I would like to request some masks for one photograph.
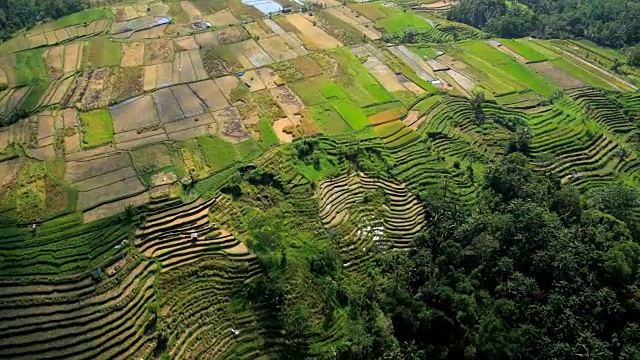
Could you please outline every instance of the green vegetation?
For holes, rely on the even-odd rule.
[[[353,130],[330,104],[326,103],[310,107],[310,111],[311,115],[325,134],[330,135],[346,134],[352,132]]]
[[[613,47],[620,47],[637,44],[640,40],[640,34],[637,30],[636,20],[640,15],[640,5],[637,0],[617,0],[602,2],[577,2],[566,0],[550,2],[537,0],[526,0],[516,3],[504,0],[463,0],[455,3],[449,11],[447,15],[449,19],[465,23],[494,33],[502,37],[511,38],[527,36],[532,34],[537,37],[550,38],[563,38],[567,37],[586,38],[602,45]]]
[[[121,44],[117,42],[111,41],[105,38],[99,38],[92,41],[90,47],[87,61],[89,62],[90,66],[97,67],[102,67],[115,66],[120,64],[122,59],[122,53]]]
[[[331,104],[340,116],[355,130],[359,130],[369,125],[368,121],[366,116],[358,105],[352,101],[348,99],[333,101]]]
[[[87,4],[81,0],[62,0],[58,1],[34,0],[32,1],[3,1],[0,5],[0,41],[4,41],[10,38],[13,33],[19,30],[33,26],[39,21],[43,20],[42,16],[49,17],[55,19],[82,10]],[[79,17],[77,14],[72,17]]]
[[[534,43],[530,41],[522,39],[498,39],[502,44],[511,50],[515,52],[524,58],[529,62],[538,62],[548,60],[550,59],[547,56],[540,52]]]
[[[271,120],[267,119],[269,118],[261,117],[258,123],[259,134],[260,133],[259,145],[262,149],[266,149],[279,143],[279,141],[272,126]]]
[[[82,124],[82,128],[83,136],[82,134],[83,147],[90,148],[109,143],[114,141],[114,130],[113,121],[109,110],[97,110],[80,114],[80,119]]]
[[[113,19],[114,16],[112,11],[107,8],[91,8],[93,9],[88,9],[66,16],[55,21],[51,24],[55,28],[60,28],[77,25],[86,24],[95,21],[103,19]]]
[[[43,52],[40,50],[32,50],[28,51],[20,52],[15,55],[15,62],[14,71],[17,86],[32,86],[42,82],[46,81],[47,77],[45,62],[43,58]]]

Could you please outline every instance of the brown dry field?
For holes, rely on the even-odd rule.
[[[273,36],[275,37],[266,38],[258,40],[259,45],[264,49],[271,58],[277,62],[292,59],[299,55],[287,45],[282,38],[278,36]]]
[[[222,10],[213,14],[209,14],[204,16],[204,18],[207,22],[211,23],[212,26],[217,27],[221,27],[234,25],[240,22],[234,15],[227,10]]]
[[[20,167],[20,159],[13,159],[8,161],[0,162],[0,187],[5,187],[11,184],[17,180],[18,171]],[[0,132],[0,148],[2,148],[2,140],[3,136]]]
[[[144,65],[157,64],[164,63],[173,61],[174,55],[173,44],[170,39],[157,39],[146,42],[144,46]]]
[[[88,179],[120,169],[131,166],[131,161],[128,154],[115,154],[87,161],[68,161],[66,164],[65,181],[72,184],[84,180]]]
[[[192,66],[194,70],[195,74],[197,80],[203,80],[209,77],[208,76],[204,67],[200,53],[198,50],[191,50],[187,52],[190,58]]]
[[[431,67],[433,71],[444,71],[449,69],[449,66],[446,65],[439,61],[435,59],[430,59],[432,60],[427,60],[426,63]]]
[[[395,73],[386,65],[376,57],[370,55],[367,59],[363,64],[369,71],[387,90],[391,92],[407,90],[398,80]]]
[[[305,43],[309,50],[334,48],[342,45],[342,43],[328,34],[318,27],[313,25],[311,22],[302,15],[298,13],[286,15],[286,20],[298,30],[298,35]]]
[[[191,22],[202,21],[202,15],[198,9],[191,3],[188,1],[182,1],[181,0],[180,5],[185,12],[186,12],[189,17]]]
[[[172,82],[172,72],[173,64],[171,63],[165,63],[161,64],[156,65],[156,76],[157,86],[164,86],[167,84],[171,84]]]
[[[87,223],[112,216],[123,212],[127,206],[140,206],[149,202],[150,198],[147,191],[136,196],[102,205],[83,214],[83,222]]]
[[[421,95],[427,92],[425,90],[406,77],[404,74],[396,74],[396,78],[400,84],[401,84],[408,90],[412,92],[417,95]]]
[[[124,105],[119,105],[117,109],[111,109],[115,132],[121,132],[150,126],[159,123],[158,117],[152,97],[148,95],[146,95],[132,101],[131,101]]]
[[[266,88],[265,84],[262,82],[256,70],[249,70],[245,72],[245,73],[241,78],[242,81],[248,84],[249,84],[249,90],[252,92],[263,90]]]
[[[452,2],[442,1],[436,1],[438,2],[428,3],[424,3],[416,7],[420,9],[435,10],[442,10],[447,8],[451,6]]]
[[[223,94],[230,102],[231,99],[231,95],[230,97],[231,92],[238,86],[239,81],[237,77],[229,75],[215,79],[215,83],[216,83]]]
[[[383,111],[375,115],[368,117],[369,122],[373,124],[378,124],[388,122],[392,120],[398,119],[406,113],[406,109],[388,109],[390,110]]]
[[[137,177],[133,177],[115,182],[108,185],[93,189],[85,192],[80,191],[78,195],[78,201],[77,205],[79,209],[84,210],[104,202],[107,202],[119,198],[139,193],[145,190],[145,187]]]
[[[79,69],[81,65],[82,61],[82,55],[85,44],[83,41],[82,43],[78,42],[79,43],[75,43],[65,46],[65,53],[64,72],[67,73],[75,71]]]
[[[187,82],[192,82],[197,80],[196,74],[188,52],[177,52],[173,63],[172,76],[172,80],[174,84]]]
[[[191,50],[199,50],[200,47],[196,41],[194,36],[185,36],[187,37],[183,37],[174,39],[175,46],[176,50],[180,51]]]
[[[29,149],[28,152],[29,156],[41,161],[48,160],[53,160],[57,157],[54,145],[50,144],[41,147]]]
[[[143,65],[144,60],[145,48],[144,43],[140,42],[130,42],[128,43],[123,43],[122,45],[123,55],[121,63],[121,67],[132,67],[139,66]]]
[[[265,66],[275,61],[258,45],[258,44],[255,40],[251,39],[237,44],[241,50],[244,56],[248,59],[252,66],[257,68]]]
[[[45,41],[46,39],[46,44],[50,45],[53,44],[57,43],[58,41],[54,31],[51,31],[44,33]]]
[[[180,108],[170,88],[163,88],[152,93],[152,97],[156,106],[160,121],[164,123],[173,121],[181,119],[185,117]]]
[[[216,132],[217,125],[212,115],[208,113],[204,113],[196,116],[187,118],[172,122],[164,124],[164,127],[169,136],[173,138],[172,133],[178,132],[189,129],[200,127],[207,125],[212,128],[214,128],[212,133]]]
[[[218,124],[219,130],[219,135],[223,138],[233,143],[238,143],[249,139],[250,135],[244,125],[242,117],[235,107],[230,107],[225,109],[220,110],[213,113],[213,116]]]
[[[141,146],[153,144],[169,140],[166,134],[160,127],[160,131],[155,130],[152,132],[146,133],[141,133],[138,139],[120,143],[115,144],[118,150],[130,150]],[[153,132],[156,135],[148,135]]]
[[[245,28],[252,38],[263,39],[268,37],[275,36],[275,33],[265,26],[265,27],[270,30],[265,30],[265,28],[261,27],[258,22],[254,22],[246,24],[245,23],[244,28]]]
[[[38,119],[37,136],[39,140],[42,139],[51,137],[55,134],[54,121],[54,117],[50,115],[41,115],[36,118]]]
[[[289,89],[287,85],[283,85],[270,89],[270,91],[273,96],[284,111],[287,116],[293,116],[300,113],[304,106],[300,99],[296,96],[294,92]]]
[[[155,65],[149,65],[151,66],[146,66],[144,67],[144,71],[143,90],[146,91],[154,89],[156,86],[156,71],[157,66]]]
[[[63,75],[64,71],[64,45],[59,45],[46,50],[43,54],[48,71],[50,79],[58,79]]]
[[[202,114],[205,110],[196,94],[190,89],[188,85],[181,85],[170,88],[179,105],[185,117],[190,117]]]
[[[382,35],[379,31],[375,29],[374,24],[368,19],[357,12],[345,6],[339,6],[341,7],[330,8],[325,10],[326,12],[343,21],[359,31],[370,39],[375,40],[381,39]]]
[[[154,137],[152,138],[160,138],[164,133],[163,127],[159,127],[156,129],[145,131],[131,130],[124,132],[116,133],[114,137],[116,144],[121,145],[132,142],[136,142],[142,139]]]
[[[135,170],[132,166],[127,166],[100,175],[79,181],[73,184],[73,185],[77,190],[86,192],[96,188],[102,187],[122,180],[127,179],[134,177],[138,175]]]
[[[269,68],[265,67],[257,70],[257,73],[260,78],[261,82],[268,88],[274,88],[278,85],[275,83],[280,82],[279,77],[275,71]]]
[[[273,126],[274,131],[281,143],[291,143],[293,140],[293,136],[290,129],[295,125],[291,121],[288,117],[284,117],[274,121]],[[287,131],[284,130],[287,129]]]
[[[210,32],[204,32],[195,34],[195,39],[198,44],[202,47],[209,47],[219,45],[236,43],[250,38],[250,36],[244,28],[240,26],[236,26]]]
[[[131,34],[130,38],[135,40],[152,39],[156,39],[160,37],[166,36],[166,32],[168,28],[168,25],[162,25],[151,28],[139,31],[135,32],[136,33]]]
[[[219,110],[223,108],[229,107],[230,105],[216,83],[212,80],[208,80],[204,81],[190,84],[189,86],[205,103],[208,108],[208,111],[212,111]]]
[[[470,94],[476,86],[476,83],[472,79],[465,75],[453,69],[450,69],[445,72],[462,88],[462,92]],[[451,84],[452,86],[457,87],[456,84]]]
[[[553,62],[547,61],[543,61],[545,62],[533,63],[527,65],[543,76],[549,78],[555,82],[559,85],[564,88],[574,88],[588,85],[582,81],[572,76],[554,65]]]

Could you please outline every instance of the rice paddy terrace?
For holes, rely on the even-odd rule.
[[[465,204],[475,204],[485,167],[511,150],[523,151],[538,170],[587,194],[610,183],[640,184],[638,122],[640,118],[639,68],[618,64],[623,54],[580,40],[493,39],[476,29],[445,20],[446,1],[412,5],[414,11],[387,2],[343,3],[332,0],[310,3],[280,0],[267,6],[231,0],[195,0],[134,3],[88,10],[23,31],[0,47],[0,212],[0,359],[99,358],[268,358],[282,356],[288,339],[270,304],[252,295],[263,276],[256,240],[267,230],[285,239],[288,266],[310,253],[335,249],[344,273],[364,273],[374,253],[410,249],[415,236],[425,229],[424,194],[438,190]],[[349,331],[344,312],[327,304],[307,268],[298,267],[288,301],[302,301],[309,306],[313,327],[307,338],[309,357],[324,355],[342,344]],[[409,44],[401,40],[409,28],[419,35],[421,41]],[[293,11],[269,16],[260,9],[288,7]],[[266,225],[266,215],[280,220]]]

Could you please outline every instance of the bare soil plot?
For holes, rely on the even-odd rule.
[[[155,125],[159,123],[158,117],[152,97],[147,95],[137,98],[131,99],[119,104],[110,107],[116,133]]]
[[[155,126],[145,129],[141,129],[131,130],[124,132],[116,133],[114,137],[116,142],[119,146],[126,145],[131,142],[137,142],[142,139],[145,139],[153,137],[155,138],[159,135],[165,135],[164,130],[161,126]],[[166,137],[163,139],[166,140]]]
[[[150,16],[165,16],[167,15],[169,10],[169,6],[163,3],[155,3],[150,6],[151,13],[150,11]]]
[[[148,39],[156,39],[167,35],[168,25],[161,25],[152,28],[134,32],[135,33],[124,33],[122,37],[125,38],[129,38],[137,40]]]
[[[440,71],[444,71],[449,70],[449,66],[446,65],[439,61],[435,59],[431,59],[426,61],[426,62],[430,68],[431,67],[434,72]]]
[[[269,27],[265,26],[260,26],[260,22],[263,20],[259,20],[261,21],[249,23],[244,25],[244,27],[253,39],[262,39],[276,35]]]
[[[476,87],[476,83],[468,77],[459,72],[452,69],[446,71],[447,74],[453,78],[453,80],[463,88],[466,93],[470,94],[475,87]]]
[[[261,80],[256,70],[247,70],[244,74],[240,79],[242,81],[248,86],[250,91],[253,92],[263,90],[266,88],[265,84]]]
[[[215,82],[218,86],[221,91],[228,101],[231,101],[231,93],[238,85],[239,81],[237,77],[229,75],[230,76],[226,76],[219,78],[215,79]]]
[[[425,90],[406,77],[404,74],[396,74],[396,78],[400,84],[401,84],[408,90],[412,92],[417,95],[420,95],[426,93],[426,90]]]
[[[188,1],[182,1],[181,0],[180,5],[185,12],[186,12],[189,17],[191,22],[203,21],[202,20],[202,15],[198,9],[191,3]]]
[[[270,89],[270,91],[276,100],[284,111],[287,116],[293,116],[299,114],[304,107],[302,101],[296,96],[294,92],[289,89],[287,85],[283,85]]]
[[[415,71],[417,75],[427,81],[432,81],[435,79],[435,75],[431,67],[419,56],[411,51],[403,45],[393,47],[389,48],[390,51],[404,62]]]
[[[82,64],[83,51],[85,44],[84,42],[77,42],[72,44],[65,46],[64,65],[64,72],[67,73],[75,71],[79,69]]]
[[[77,207],[81,210],[86,210],[102,203],[110,202],[110,201],[141,193],[145,190],[145,188],[141,181],[136,177],[121,180],[111,184],[90,190],[85,192],[81,191],[78,194],[78,200]]]
[[[185,117],[190,117],[195,116],[201,114],[205,112],[205,110],[196,94],[190,89],[188,85],[181,85],[170,88],[177,101]]]
[[[86,223],[109,217],[121,213],[129,206],[137,207],[149,202],[150,198],[148,192],[144,192],[138,195],[99,206],[89,211],[83,213],[83,222]]]
[[[169,39],[157,39],[146,42],[144,48],[144,64],[147,65],[164,63],[173,61],[174,57],[173,42]]]
[[[290,33],[286,31],[282,28],[275,22],[270,19],[266,19],[262,22],[275,33],[281,37],[290,47],[300,55],[304,55],[308,53],[306,49],[303,47],[301,42],[294,33]]]
[[[279,77],[275,71],[267,67],[263,67],[265,68],[261,68],[256,71],[262,83],[268,88],[274,88],[276,87],[278,83],[282,83]]]
[[[123,56],[121,62],[121,67],[132,67],[139,66],[143,65],[144,61],[145,47],[144,43],[140,42],[131,42],[122,44]]]
[[[50,79],[57,79],[61,77],[64,73],[64,46],[63,45],[50,48],[43,53],[43,56],[48,69],[48,74]]]
[[[246,40],[251,37],[244,28],[240,26],[236,26],[210,32],[204,32],[195,34],[195,39],[198,44],[202,47],[209,47],[217,45],[230,44]]]
[[[164,63],[156,65],[156,75],[157,87],[162,87],[174,84],[173,83],[172,79],[173,67],[173,63]]]
[[[175,47],[177,51],[195,50],[199,50],[200,48],[199,44],[195,41],[195,37],[193,36],[185,36],[187,37],[182,37],[174,39],[174,41]]]
[[[283,143],[289,143],[293,141],[292,129],[294,125],[288,117],[284,117],[276,120],[273,124],[273,128],[275,133],[279,140]]]
[[[217,27],[221,27],[234,25],[240,22],[234,15],[227,10],[223,10],[207,15],[204,17],[207,22],[211,23],[212,26]]]
[[[239,61],[245,69],[248,69],[256,67],[262,67],[273,62],[273,60],[258,44],[255,40],[251,39],[235,44],[229,45],[230,49],[235,53]]]
[[[183,119],[169,123],[163,124],[166,131],[172,139],[176,137],[172,133],[180,132],[188,129],[197,128],[208,129],[206,133],[216,134],[217,125],[212,115],[208,113],[204,113],[196,116]],[[177,136],[183,136],[181,134]]]
[[[220,136],[233,143],[238,143],[249,139],[250,135],[244,125],[242,117],[235,107],[231,107],[214,112],[213,115],[218,124]]]
[[[10,185],[17,180],[18,171],[20,167],[20,159],[12,159],[4,162],[0,162],[0,187],[5,187]],[[2,133],[0,133],[0,139],[2,139]],[[0,148],[2,148],[1,144]]]
[[[286,15],[286,20],[298,30],[298,35],[303,41],[309,50],[326,49],[337,47],[342,45],[342,43],[328,34],[318,27],[314,26],[309,20],[299,13]]]
[[[190,58],[192,66],[194,70],[195,74],[197,80],[202,80],[208,78],[202,59],[200,52],[197,50],[191,50],[187,52]]]
[[[189,87],[197,94],[199,98],[203,100],[206,106],[208,111],[212,111],[219,110],[223,108],[229,107],[230,105],[221,91],[213,80],[207,80],[205,81],[189,84]]]
[[[549,61],[543,61],[545,62],[532,63],[527,65],[543,76],[549,78],[555,82],[559,85],[564,88],[573,88],[586,86],[587,84],[581,80],[577,79],[566,72],[559,68]]]
[[[146,91],[156,88],[156,80],[157,66],[155,65],[149,65],[151,66],[146,66],[144,67],[144,71],[143,90]]]
[[[391,92],[407,90],[398,80],[395,73],[387,66],[375,56],[368,56],[367,60],[363,64],[369,71],[387,90]]]
[[[141,133],[138,139],[133,140],[126,142],[117,143],[116,148],[120,150],[128,150],[140,147],[141,146],[167,141],[169,139],[166,134],[162,128],[153,131],[154,135],[151,135],[151,133]]]
[[[128,154],[115,154],[90,160],[80,161],[68,161],[66,164],[65,181],[72,184],[84,180],[96,177],[100,175],[105,174],[124,168],[131,166],[131,161]]]
[[[156,91],[152,93],[152,97],[156,106],[160,120],[160,121],[164,123],[173,121],[181,119],[185,117],[180,108],[170,88],[165,88]]]
[[[174,84],[186,82],[192,82],[198,80],[190,58],[189,52],[177,52],[172,67],[172,81]]]
[[[42,161],[47,160],[53,160],[57,157],[54,145],[50,144],[41,147],[28,149],[29,156]]]
[[[377,40],[382,37],[382,33],[375,28],[373,23],[370,20],[349,8],[345,6],[336,7],[327,9],[326,12],[332,15],[348,24],[370,39],[373,40]]]
[[[267,38],[263,38],[258,41],[259,45],[264,49],[271,58],[277,62],[292,59],[298,56],[298,53],[291,49],[282,38],[278,36]]]
[[[93,177],[78,181],[73,184],[74,188],[80,191],[87,191],[114,183],[123,180],[133,177],[137,176],[136,172],[132,166],[128,166],[118,169]]]

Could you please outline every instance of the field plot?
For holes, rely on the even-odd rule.
[[[233,143],[239,143],[249,139],[250,135],[244,125],[242,116],[235,107],[230,107],[214,112],[213,111],[213,116],[219,125],[219,133],[221,137]]]
[[[187,1],[180,1],[180,5],[184,12],[186,12],[189,17],[190,22],[195,22],[202,21],[203,19],[202,15],[200,12],[191,2]]]
[[[234,15],[227,10],[222,10],[212,14],[208,14],[204,16],[205,21],[209,22],[213,27],[225,27],[235,25],[241,22],[234,16]]]
[[[147,95],[140,97],[131,99],[119,104],[114,105],[109,108],[110,109],[114,124],[114,128],[116,133],[139,129],[159,124],[159,120],[153,100],[152,96]]]
[[[258,44],[255,40],[251,39],[239,43],[228,45],[230,51],[234,53],[238,62],[241,64],[244,69],[248,69],[262,67],[273,62],[273,60]]]
[[[102,97],[104,84],[109,73],[109,69],[98,69],[94,70],[89,70],[77,76],[61,103],[63,107],[67,107],[78,103],[81,108],[88,109],[98,108],[104,106],[109,101]]]
[[[99,146],[113,141],[114,137],[114,127],[111,115],[108,110],[98,110],[79,114],[82,126],[82,139],[83,147],[89,148]]]
[[[358,30],[362,34],[371,40],[379,40],[383,35],[374,26],[373,22],[350,8],[345,6],[340,6],[338,7],[333,7],[326,10],[326,12],[348,24]]]
[[[196,41],[200,46],[202,48],[212,47],[218,45],[230,44],[235,43],[249,39],[251,37],[244,28],[240,26],[236,26],[214,31],[204,32],[198,33],[194,35]]]
[[[121,65],[122,57],[122,49],[120,43],[101,38],[97,39],[93,40],[87,45],[89,49],[88,64],[93,67],[104,67]]]
[[[196,41],[194,36],[188,36],[184,37],[174,38],[174,47],[176,51],[194,50],[198,50],[201,48],[200,47]]]
[[[544,62],[534,63],[528,65],[541,75],[552,80],[556,83],[563,88],[567,89],[581,87],[586,86],[586,83],[578,78],[573,76],[556,65],[556,62],[545,61]]]
[[[259,45],[264,49],[271,58],[277,62],[294,58],[298,56],[296,52],[288,46],[282,38],[278,36],[273,37],[265,38],[258,40]]]
[[[169,39],[158,39],[156,40],[151,40],[144,43],[144,65],[153,65],[157,64],[170,62],[174,60],[174,55],[173,42]]]
[[[123,67],[134,67],[143,65],[144,61],[145,49],[144,43],[140,42],[130,42],[122,44],[123,57],[120,66]]]
[[[40,98],[39,102],[37,106],[47,106],[60,104],[63,100],[65,95],[75,80],[75,76],[66,76],[68,77],[52,82],[48,88]]]
[[[409,90],[418,95],[425,93],[425,91],[407,79],[404,83],[401,83],[397,75],[385,64],[379,59],[373,55],[366,46],[354,47],[352,49],[354,53],[359,56],[366,56],[367,60],[363,64],[367,69],[388,91],[392,92]]]
[[[294,14],[290,14],[285,16],[286,21],[292,25],[296,30],[298,35],[303,41],[307,50],[313,50],[334,48],[342,45],[342,43],[329,35],[321,29],[313,25],[314,24],[301,14],[296,13]]]
[[[320,215],[324,226],[336,232],[342,259],[346,267],[356,267],[362,264],[363,258],[371,257],[375,249],[404,248],[410,246],[413,236],[425,225],[421,220],[424,215],[422,207],[417,198],[413,195],[401,184],[381,179],[371,178],[363,174],[351,173],[334,179],[328,179],[319,184],[318,189],[321,210]],[[366,205],[363,199],[366,196],[377,199]],[[378,207],[377,201],[382,202],[387,201],[388,207]]]

